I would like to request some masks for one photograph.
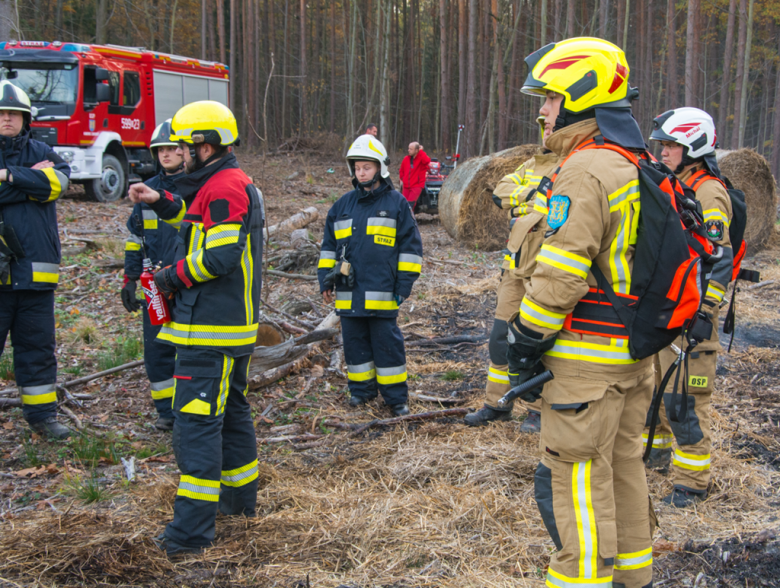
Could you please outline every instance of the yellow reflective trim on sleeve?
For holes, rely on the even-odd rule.
[[[210,404],[206,402],[199,399],[194,399],[188,403],[180,409],[180,412],[208,416],[210,415]]]
[[[180,202],[181,208],[178,214],[174,218],[170,219],[162,219],[165,223],[170,225],[177,229],[179,228],[187,210],[186,204],[182,199]],[[162,197],[165,198],[164,194]]]
[[[625,185],[608,196],[610,207],[610,212],[614,212],[618,210],[626,204],[639,199],[640,195],[639,180],[637,179],[629,182]]]
[[[419,264],[408,262],[400,262],[399,260],[397,270],[402,271],[413,272],[420,273],[422,268],[421,264]]]
[[[55,273],[41,272],[33,272],[32,276],[33,278],[33,282],[49,283],[53,283],[57,284],[59,280],[59,274]]]
[[[140,251],[141,249],[141,243],[136,243],[128,240],[126,241],[125,242],[125,251]]]
[[[630,232],[631,228],[631,207],[623,207],[621,210],[621,221],[614,239],[610,245],[609,263],[613,289],[617,293],[626,294],[630,293],[631,279],[629,264],[626,256],[631,238]]]
[[[520,312],[521,317],[538,326],[555,330],[561,330],[565,321],[566,315],[546,310],[526,297],[521,301]]]
[[[210,228],[206,234],[206,249],[208,249],[231,244],[238,243],[242,225],[237,223],[225,223],[227,224],[216,225]]]
[[[728,215],[720,209],[717,208],[713,209],[703,210],[704,220],[705,222],[713,220],[718,220],[723,222],[725,227],[728,228],[730,223]]]
[[[589,259],[550,245],[544,244],[541,248],[540,252],[537,256],[537,262],[545,264],[586,279],[592,263]]]
[[[217,278],[209,273],[204,266],[202,258],[204,253],[204,249],[198,249],[197,251],[187,256],[187,264],[194,279],[199,282],[203,282]]]
[[[29,395],[22,394],[21,399],[23,405],[38,405],[52,403],[57,403],[57,397],[56,390],[48,393],[43,394]]]
[[[48,168],[41,170],[46,176],[49,180],[51,191],[49,196],[45,202],[50,202],[56,200],[61,195],[62,191],[62,185],[59,178],[57,176],[57,171],[52,167]]]
[[[336,263],[336,259],[319,259],[318,265],[318,269],[322,268],[329,269],[335,267]]]
[[[725,291],[711,283],[709,283],[706,293],[706,296],[711,298],[715,300],[719,303],[722,301],[725,295]]]

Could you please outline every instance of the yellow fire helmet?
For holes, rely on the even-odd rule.
[[[619,108],[630,107],[631,100],[636,97],[636,90],[628,86],[629,68],[624,51],[610,42],[597,38],[579,37],[548,44],[525,58],[529,71],[521,92],[531,95],[546,96],[546,92],[551,91],[565,96],[564,109],[576,114],[595,108]]]
[[[228,107],[218,102],[205,100],[191,103],[184,106],[177,111],[172,120],[170,141],[183,142],[191,145],[205,143],[224,146],[239,145],[239,139],[236,119]]]

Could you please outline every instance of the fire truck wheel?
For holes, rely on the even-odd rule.
[[[118,200],[126,193],[128,189],[125,171],[119,160],[115,157],[111,155],[103,155],[102,164],[102,177],[85,183],[85,191],[88,197],[95,201],[102,202],[110,202]]]

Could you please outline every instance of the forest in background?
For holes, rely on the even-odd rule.
[[[776,175],[780,172],[780,0],[158,0],[0,0],[0,20],[11,38],[121,44],[223,62],[230,66],[232,83],[231,100],[245,145],[274,149],[292,137],[312,137],[329,133],[349,142],[369,121],[379,124],[380,137],[394,153],[410,141],[419,140],[430,150],[454,152],[458,124],[465,124],[460,151],[466,158],[538,140],[537,112],[541,102],[519,92],[527,72],[523,58],[546,43],[578,35],[600,36],[624,47],[631,70],[630,83],[641,90],[634,112],[647,137],[654,116],[677,105],[699,106],[714,115],[722,148],[752,147],[768,158]]]

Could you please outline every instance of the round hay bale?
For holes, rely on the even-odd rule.
[[[450,236],[460,242],[476,246],[484,250],[499,250],[505,246],[508,233],[507,212],[495,206],[492,200],[493,190],[502,177],[512,172],[523,163],[538,153],[540,149],[538,145],[523,145],[489,155],[468,160],[458,165],[443,184],[439,199],[439,218]]]
[[[721,173],[730,180],[734,187],[744,192],[747,206],[747,224],[745,234],[749,254],[753,254],[767,246],[773,234],[777,215],[776,184],[767,160],[754,150],[745,148],[736,151],[718,150],[716,154]]]

